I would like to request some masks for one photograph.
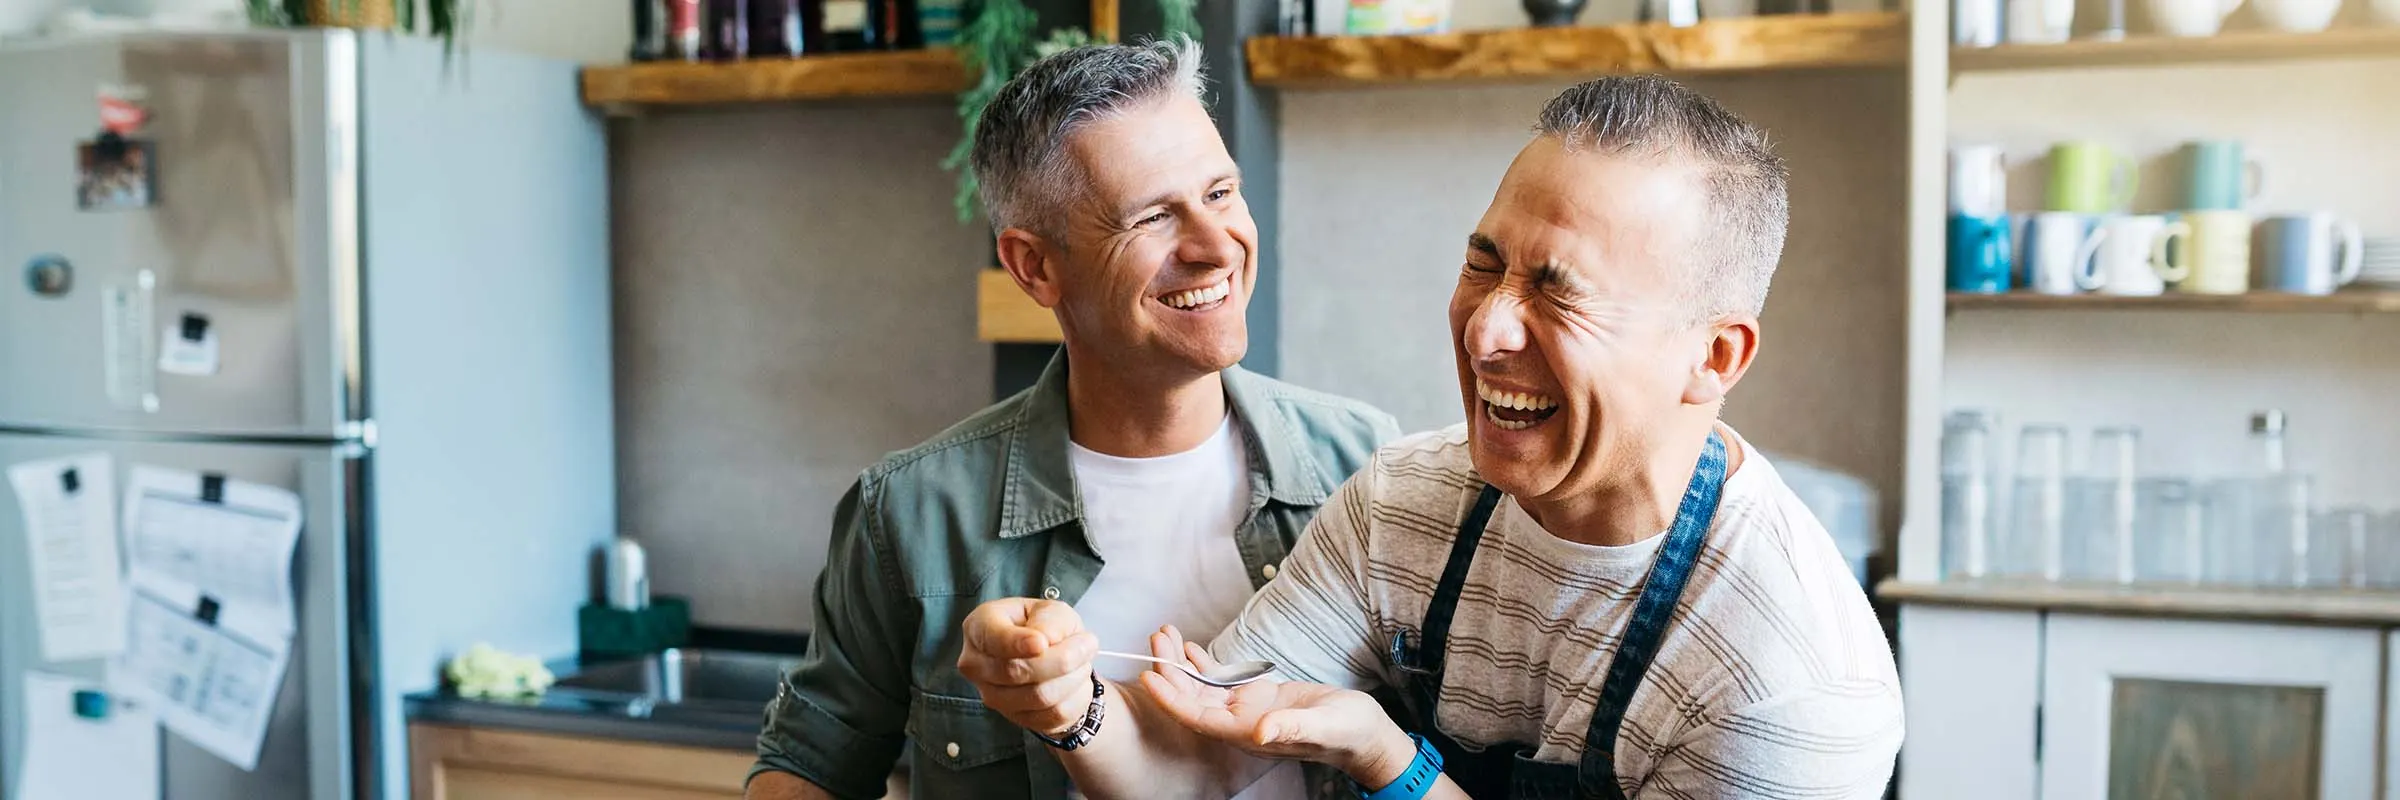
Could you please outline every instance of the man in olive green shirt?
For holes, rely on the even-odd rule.
[[[979,120],[972,159],[1002,264],[1026,293],[1058,316],[1065,344],[1036,385],[867,470],[838,506],[808,652],[769,705],[748,790],[750,798],[876,798],[905,749],[914,796],[950,800],[1069,797],[1070,786],[1054,747],[983,704],[975,687],[957,673],[964,616],[986,600],[1033,595],[1063,601],[1092,617],[1118,620],[1051,650],[1088,659],[1097,648],[1147,652],[1146,634],[1162,622],[1221,626],[1269,579],[1328,495],[1399,430],[1390,416],[1363,404],[1286,385],[1235,366],[1247,348],[1245,311],[1256,277],[1256,227],[1241,196],[1241,177],[1202,105],[1197,46],[1184,43],[1077,48],[1036,63],[1002,89]],[[1244,800],[1293,800],[1348,784],[1297,762],[1250,785]],[[1091,692],[1092,682],[1046,688]]]

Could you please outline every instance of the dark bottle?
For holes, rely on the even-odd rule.
[[[750,20],[749,53],[754,58],[786,58],[818,53],[825,49],[822,37],[821,4],[804,0],[750,0]]]
[[[721,61],[737,61],[747,57],[749,50],[749,0],[708,0],[706,17],[707,37],[706,49],[709,57]]]
[[[632,0],[633,20],[633,39],[628,52],[628,59],[635,62],[653,61],[665,57],[667,50],[666,38],[667,6],[665,0]]]
[[[871,48],[884,50],[907,49],[921,49],[924,45],[922,25],[916,0],[868,0],[870,22]]]

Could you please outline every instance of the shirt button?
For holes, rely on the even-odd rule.
[[[1044,589],[1043,594],[1044,598],[1050,600],[1057,600],[1060,596],[1060,592],[1056,586],[1049,586]]]
[[[1261,573],[1264,578],[1271,580],[1275,578],[1278,572],[1278,567],[1274,564],[1267,564],[1262,567]]]
[[[945,751],[948,756],[953,759],[957,759],[961,751],[960,745],[955,742],[951,742],[946,745]]]

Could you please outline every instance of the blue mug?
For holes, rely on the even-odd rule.
[[[2008,292],[2011,284],[2013,250],[2010,219],[2005,216],[1983,217],[1959,214],[1950,216],[1948,227],[1948,289],[1955,292],[1995,294]]]

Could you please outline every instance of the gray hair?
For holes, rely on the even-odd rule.
[[[1761,313],[1783,246],[1789,221],[1788,169],[1772,151],[1764,132],[1707,97],[1664,77],[1645,75],[1596,79],[1570,88],[1552,100],[1541,112],[1536,133],[1556,138],[1570,150],[1595,149],[1646,157],[1670,156],[1686,160],[1705,171],[1708,218],[1693,257],[1697,260],[1679,294],[1696,320],[1734,312]]]
[[[1078,180],[1076,168],[1061,156],[1066,140],[1081,128],[1170,95],[1200,97],[1204,87],[1199,44],[1183,36],[1168,41],[1078,46],[1038,60],[1002,86],[980,115],[975,131],[970,163],[977,182],[979,202],[995,231],[1016,226],[1054,237],[1058,232],[1051,218],[1067,191]]]

